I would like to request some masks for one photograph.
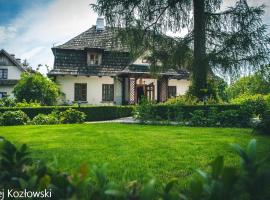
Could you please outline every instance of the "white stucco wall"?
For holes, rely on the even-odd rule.
[[[17,66],[0,66],[0,69],[8,69],[8,75],[7,79],[18,80],[20,79],[20,76],[22,72]],[[10,97],[14,97],[13,93],[12,93],[14,86],[4,86],[0,85],[0,92],[7,92],[7,95]]]
[[[14,97],[13,92],[12,94],[13,88],[13,86],[1,86],[0,84],[0,92],[6,92],[9,98],[10,97]]]
[[[87,102],[88,104],[99,105],[104,105],[113,104],[114,102],[109,103],[105,102],[102,102],[102,84],[114,84],[114,78],[107,76],[97,77],[99,76],[92,76],[88,77],[84,76],[59,76],[56,78],[56,82],[58,83],[61,90],[65,95],[65,101],[68,101],[73,102],[74,100],[74,91],[75,83],[86,83],[87,85]],[[191,81],[185,80],[170,79],[168,82],[169,87],[170,86],[176,86],[177,88],[177,95],[184,95],[188,89]],[[142,79],[142,83],[147,85],[151,83],[154,83],[155,89],[155,100],[157,100],[157,79]],[[140,80],[138,78],[137,81],[137,85],[140,84]],[[117,101],[116,103],[120,104],[120,99],[118,103]],[[117,94],[115,90],[115,95]]]
[[[90,104],[96,105],[105,104],[114,104],[112,103],[106,103],[102,102],[102,84],[113,84],[115,80],[111,77],[107,76],[97,77],[99,76],[92,76],[88,77],[84,76],[76,76],[78,77],[72,76],[57,76],[56,81],[59,85],[60,89],[65,95],[65,100],[73,102],[74,100],[74,91],[75,83],[86,83],[87,85],[87,103]]]
[[[184,95],[187,91],[190,85],[190,81],[185,79],[180,80],[174,79],[169,79],[168,84],[168,86],[176,86],[176,95],[178,96],[180,95]]]
[[[0,69],[8,69],[8,79],[16,79],[16,80],[20,79],[20,76],[22,72],[17,66],[0,66]]]

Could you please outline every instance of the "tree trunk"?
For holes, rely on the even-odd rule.
[[[207,79],[208,63],[206,57],[206,37],[205,28],[206,24],[205,13],[205,0],[193,0],[194,22],[194,58],[192,74],[193,78],[192,93],[200,99],[201,99],[205,96],[207,84]]]

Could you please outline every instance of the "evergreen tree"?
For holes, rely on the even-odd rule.
[[[252,7],[248,5],[247,0],[237,0],[234,7],[229,7],[225,10],[221,9],[224,2],[221,0],[113,0],[97,0],[97,3],[92,6],[99,14],[105,16],[107,23],[111,26],[118,27],[119,37],[128,44],[134,56],[143,51],[150,50],[151,54],[151,71],[157,71],[167,67],[182,68],[187,68],[191,70],[192,74],[192,88],[191,92],[199,98],[203,98],[206,93],[207,83],[207,77],[215,69],[221,69],[225,72],[229,72],[231,75],[238,74],[244,69],[256,69],[262,64],[267,62],[269,58],[269,38],[266,31],[266,25],[263,24],[261,18],[264,13],[264,5],[260,6]],[[189,30],[185,37],[179,38],[171,38],[164,35],[168,31],[178,32],[182,30]],[[162,63],[162,66],[157,65],[158,61]]]

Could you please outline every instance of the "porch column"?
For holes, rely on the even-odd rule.
[[[135,104],[136,102],[136,78],[129,78],[129,103],[131,104]]]
[[[168,98],[168,79],[167,77],[163,77],[159,79],[158,82],[158,101],[161,102],[165,102]]]
[[[122,88],[123,90],[122,86],[122,83],[123,81],[121,77],[114,77],[114,100],[115,104],[120,105],[122,104],[122,93],[123,95]]]

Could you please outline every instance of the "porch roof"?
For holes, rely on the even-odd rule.
[[[18,80],[12,79],[0,79],[0,85],[5,86],[12,86],[17,84]]]
[[[128,66],[123,70],[121,71],[116,75],[120,76],[131,75],[138,76],[142,75],[143,76],[150,76],[155,75],[150,71],[150,67],[149,65],[133,64]],[[189,77],[189,72],[188,72],[185,70],[181,69],[177,70],[173,69],[168,69],[165,71],[159,72],[158,71],[157,76],[166,76],[171,78],[180,79],[188,79]]]

